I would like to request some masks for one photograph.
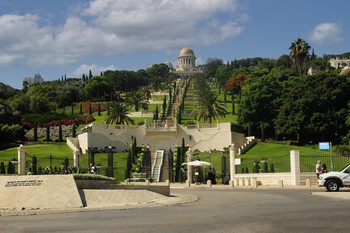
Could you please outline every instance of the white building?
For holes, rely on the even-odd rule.
[[[187,47],[184,47],[180,52],[178,58],[178,64],[176,67],[175,71],[172,71],[182,77],[188,78],[192,75],[196,73],[203,73],[203,69],[201,67],[197,67],[195,62],[196,60],[193,50]]]
[[[330,65],[335,68],[337,69],[340,68],[344,68],[346,66],[350,66],[350,59],[339,59],[339,57],[334,58],[336,59],[332,58],[330,60]]]
[[[33,77],[25,77],[23,80],[23,82],[27,82],[28,86],[31,86],[37,84],[42,84],[40,83],[44,82],[44,80],[39,73],[37,74],[35,74],[33,79]]]

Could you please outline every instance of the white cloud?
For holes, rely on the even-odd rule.
[[[342,30],[340,26],[335,23],[323,23],[316,26],[311,34],[310,38],[309,36],[310,41],[314,42],[318,44],[337,43],[341,41],[342,41],[341,32]]]
[[[74,8],[75,13],[68,17],[63,25],[55,26],[42,26],[44,21],[39,16],[30,14],[22,15],[0,15],[0,65],[9,65],[24,64],[31,67],[41,67],[51,65],[67,65],[75,63],[82,59],[108,56],[140,50],[172,51],[191,44],[202,45],[212,44],[241,34],[245,27],[239,24],[243,12],[236,12],[238,5],[237,0],[180,0],[176,1],[166,0],[92,0],[86,7],[79,5]],[[217,20],[216,16],[223,12],[225,16]]]
[[[88,75],[90,70],[91,70],[92,74],[96,76],[100,75],[100,73],[105,71],[108,70],[117,70],[117,67],[113,65],[108,66],[106,67],[97,65],[97,64],[88,65],[86,64],[81,64],[76,70],[69,74],[68,73],[68,77],[73,77],[78,78],[82,77],[83,74]]]

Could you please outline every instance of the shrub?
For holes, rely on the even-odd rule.
[[[245,173],[249,173],[248,167],[245,168]]]
[[[274,165],[272,163],[270,166],[270,172],[273,173],[275,172]]]
[[[7,174],[15,174],[15,168],[12,162],[10,161],[9,161],[7,170]]]
[[[1,162],[0,167],[0,174],[6,174],[6,172],[4,162]]]
[[[112,180],[112,181],[117,179],[114,178],[105,176],[96,174],[73,174],[73,178],[76,180]]]
[[[335,150],[334,150],[337,155],[350,157],[350,146],[344,145],[339,145],[335,147]]]

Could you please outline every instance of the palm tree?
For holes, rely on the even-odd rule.
[[[148,111],[148,105],[149,103],[145,96],[142,92],[138,91],[136,92],[132,92],[131,95],[126,98],[126,103],[130,105],[131,107],[132,105],[137,113],[140,108]]]
[[[117,102],[113,102],[110,107],[110,114],[106,119],[106,123],[108,124],[112,124],[114,123],[118,125],[123,124],[134,124],[134,120],[130,118],[127,114],[128,110],[129,112],[130,107],[129,107],[123,103]]]
[[[152,94],[150,87],[146,86],[142,87],[140,90],[144,95],[147,100],[149,100],[151,97],[151,92]]]
[[[225,117],[228,113],[226,109],[226,105],[218,100],[219,95],[216,94],[216,93],[209,90],[209,91],[204,92],[200,92],[201,94],[197,96],[194,110],[193,109],[192,114],[194,111],[195,114],[195,119],[198,120],[204,119],[205,122],[208,119],[210,125],[212,122],[212,118]]]
[[[296,41],[292,42],[292,43],[289,49],[290,49],[290,55],[291,59],[295,62],[296,66],[298,67],[300,76],[302,76],[302,69],[304,61],[304,60],[309,54],[309,49],[311,48],[310,46],[304,39],[298,38]]]

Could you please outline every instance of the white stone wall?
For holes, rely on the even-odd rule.
[[[185,144],[192,148],[193,150],[198,149],[199,151],[222,150],[233,143],[238,147],[242,146],[245,141],[244,135],[239,133],[231,132],[231,123],[222,123],[217,126],[213,123],[213,128],[187,128],[176,124],[176,126],[168,128],[162,127],[155,128],[143,126],[137,127],[134,129],[110,129],[102,124],[92,124],[92,133],[79,135],[79,139],[80,147],[84,154],[88,146],[104,148],[105,146],[112,145],[116,147],[119,152],[129,148],[133,141],[133,137],[137,137],[137,145],[141,146],[142,144],[150,146],[151,151],[154,151],[158,149],[163,149],[167,150],[171,148],[173,149],[176,145],[181,146],[183,137],[185,140]]]

